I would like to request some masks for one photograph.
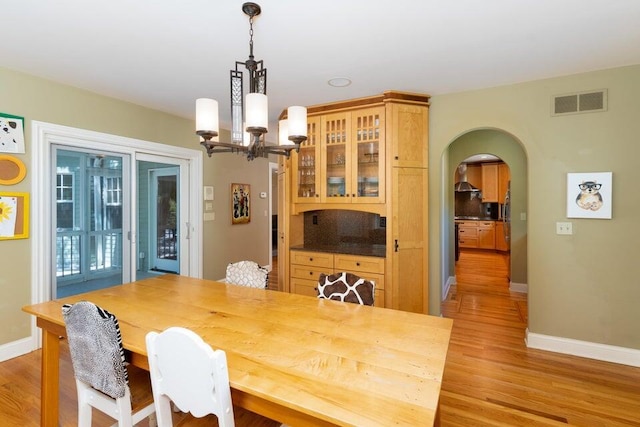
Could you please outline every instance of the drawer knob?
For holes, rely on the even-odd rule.
[[[360,262],[356,262],[356,266],[360,266]]]
[[[309,275],[313,276],[313,272],[311,271],[310,270]]]
[[[313,258],[311,257],[308,259],[311,261],[313,261]]]

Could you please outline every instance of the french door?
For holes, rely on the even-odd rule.
[[[123,283],[130,280],[129,256],[130,248],[123,240],[123,230],[129,230],[130,194],[129,156],[110,152],[81,150],[68,147],[53,146],[52,155],[55,159],[55,177],[52,181],[51,196],[53,219],[55,226],[54,249],[55,253],[55,280],[53,294],[58,298]]]

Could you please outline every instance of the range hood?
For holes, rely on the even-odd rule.
[[[455,183],[454,187],[454,191],[459,192],[478,192],[482,190],[470,184],[467,180],[467,163],[462,163],[458,166],[458,170],[460,181]]]

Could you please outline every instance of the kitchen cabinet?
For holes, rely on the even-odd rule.
[[[375,107],[308,117],[308,140],[303,143],[299,153],[293,153],[294,203],[348,204],[371,203],[385,203],[384,173],[385,169],[384,116],[384,107]]]
[[[478,248],[483,249],[495,249],[495,221],[478,221]]]
[[[427,314],[428,310],[428,156],[428,129],[429,95],[392,91],[387,91],[380,95],[334,102],[307,107],[308,121],[308,141],[302,144],[299,153],[292,152],[291,158],[281,163],[280,170],[285,176],[280,182],[287,186],[284,191],[286,208],[280,208],[288,215],[280,239],[287,249],[309,243],[305,241],[303,213],[315,210],[355,210],[377,214],[384,220],[386,246],[384,264],[383,287],[377,287],[376,304],[383,303],[385,307]],[[316,270],[299,270],[300,264],[293,261],[294,250],[283,255],[290,260],[281,288],[285,291],[312,294],[317,276],[310,280],[307,275],[316,274]],[[361,270],[343,269],[356,273]],[[381,274],[368,270],[367,274]],[[280,118],[287,117],[284,111]]]
[[[483,184],[482,179],[482,167],[478,164],[467,164],[467,168],[466,172],[467,178],[467,182],[473,186],[481,189]],[[456,182],[460,181],[460,177],[456,168]]]
[[[291,293],[316,297],[318,280],[321,273],[330,274],[346,271],[357,275],[367,280],[375,281],[375,287],[374,306],[384,307],[384,266],[385,258],[309,251],[292,250],[290,257],[291,263],[290,267],[291,277]]]
[[[496,234],[495,227],[496,221],[457,221],[458,227],[458,243],[460,248],[491,249],[495,249],[495,242]]]
[[[487,203],[492,202],[497,203],[499,199],[498,178],[498,163],[481,163],[482,177],[482,183],[481,187],[482,193],[482,202]]]
[[[459,227],[458,232],[458,240],[460,248],[478,248],[478,229],[477,225],[475,221],[464,221],[462,222],[457,222]]]

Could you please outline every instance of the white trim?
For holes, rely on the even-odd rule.
[[[131,168],[135,169],[137,156],[149,155],[166,157],[169,163],[172,159],[181,159],[189,162],[190,170],[188,188],[191,207],[188,220],[190,232],[189,247],[189,269],[181,274],[201,278],[203,273],[202,258],[202,192],[203,180],[202,176],[203,158],[202,151],[168,145],[37,121],[32,121],[32,145],[33,149],[31,166],[32,186],[31,210],[34,214],[31,218],[32,241],[31,262],[31,303],[35,304],[50,300],[50,285],[54,273],[51,265],[52,249],[51,235],[46,224],[47,219],[51,217],[52,209],[49,199],[51,170],[51,146],[55,144],[63,146],[85,148],[89,145],[92,149],[116,152],[131,155]],[[40,331],[35,324],[35,318],[31,318],[33,350],[38,347],[40,340]],[[132,212],[137,212],[135,190],[132,199]],[[136,189],[136,174],[132,174],[131,188]],[[135,235],[135,225],[131,224],[131,234]],[[137,251],[133,251],[132,257],[137,255]]]
[[[636,367],[640,367],[640,350],[603,344],[545,335],[532,333],[527,328],[525,340],[527,347],[593,359],[621,364]]]
[[[528,293],[528,284],[524,283],[510,282],[510,285],[509,290],[513,292],[526,293]]]
[[[457,284],[456,276],[449,276],[446,282],[443,287],[443,290],[442,301],[444,301],[447,299],[449,291],[450,291],[450,287]]]
[[[23,355],[32,351],[35,349],[38,342],[35,336],[31,336],[15,341],[0,346],[0,361],[4,361]]]

